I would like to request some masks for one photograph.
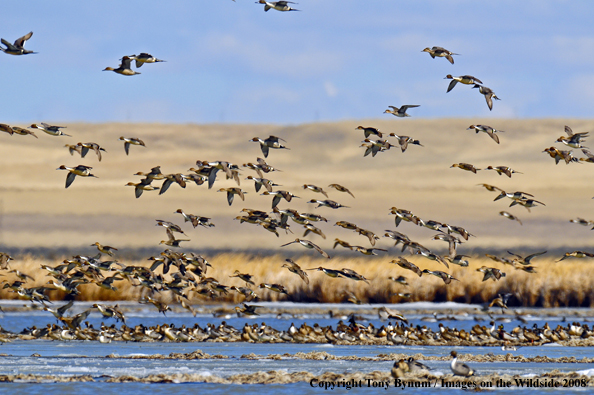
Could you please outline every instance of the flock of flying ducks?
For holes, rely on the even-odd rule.
[[[332,342],[384,337],[396,344],[406,343],[408,339],[438,338],[445,339],[485,336],[508,343],[523,338],[531,342],[551,339],[544,329],[540,335],[525,329],[518,334],[511,334],[494,327],[489,331],[479,328],[466,335],[453,332],[441,324],[439,335],[418,328],[390,325],[379,329],[364,327],[352,320],[336,330],[293,327],[282,333],[276,333],[271,328],[245,325],[242,332],[228,326],[190,329],[164,325],[154,329],[138,326],[133,329],[125,326],[125,317],[118,307],[98,304],[80,314],[66,318],[65,314],[72,305],[72,301],[57,309],[51,309],[47,291],[59,290],[73,298],[79,293],[78,286],[85,284],[93,284],[109,291],[117,291],[114,282],[126,281],[144,291],[139,303],[151,303],[163,314],[172,309],[156,295],[169,290],[180,304],[195,315],[188,296],[192,293],[213,298],[224,296],[232,290],[243,296],[245,302],[235,308],[238,315],[257,316],[257,306],[246,303],[260,298],[250,286],[255,286],[254,275],[236,270],[230,277],[245,281],[245,287],[227,286],[206,274],[210,264],[203,256],[171,250],[189,239],[177,239],[175,234],[186,235],[180,226],[170,221],[156,220],[158,226],[165,228],[167,239],[160,242],[168,247],[159,256],[148,258],[153,262],[150,267],[125,265],[114,258],[117,248],[94,243],[98,250],[97,256],[76,256],[56,266],[41,265],[51,278],[45,287],[27,287],[25,283],[33,277],[10,267],[11,257],[3,252],[0,256],[0,268],[14,274],[19,280],[1,282],[20,297],[42,304],[64,327],[53,325],[41,330],[31,329],[30,336],[60,339],[87,339],[110,343],[111,339],[130,341],[155,340],[192,341],[216,338],[222,336],[236,336],[245,341],[309,341],[319,335]],[[256,172],[245,179],[255,183],[255,192],[266,189],[261,195],[272,197],[271,213],[244,207],[236,220],[261,227],[279,237],[279,230],[292,233],[291,226],[302,226],[303,236],[280,246],[287,247],[294,244],[311,250],[330,260],[330,255],[314,242],[303,238],[311,234],[326,240],[326,234],[315,224],[329,222],[322,215],[278,207],[282,200],[288,203],[299,197],[289,191],[272,189],[281,186],[266,178],[270,172],[279,171],[258,157],[256,163],[246,163],[242,167]],[[213,188],[218,173],[235,181],[239,186],[217,190],[226,194],[228,205],[232,205],[236,195],[244,202],[247,191],[240,188],[240,165],[224,161],[197,161],[188,174],[161,172],[160,166],[134,174],[143,177],[139,182],[131,182],[137,199],[146,191],[159,191],[159,195],[165,193],[174,183],[184,189],[189,182]],[[389,211],[395,218],[395,227],[405,221],[438,232],[432,239],[447,242],[448,254],[442,257],[397,230],[386,230],[384,236],[402,245],[402,250],[442,264],[449,270],[449,263],[465,267],[469,265],[468,256],[457,253],[457,247],[474,235],[464,228],[433,220],[424,220],[406,209],[392,207]],[[571,151],[551,147],[544,150],[558,163],[594,162],[594,156],[582,143],[588,132],[575,133],[566,125],[564,135],[555,140],[571,148],[581,149],[586,158],[574,158]],[[392,147],[399,147],[403,153],[412,145],[423,146],[416,138],[389,133],[397,142],[396,146],[382,139],[383,135],[377,128],[358,126],[364,135],[365,156],[387,151]],[[371,247],[352,245],[337,237],[332,248],[340,247],[366,255],[377,255],[388,250],[374,247],[380,237],[372,231],[346,221],[337,221],[335,225],[363,236],[369,240]],[[322,267],[303,269],[291,258],[281,265],[309,285],[307,270],[319,271],[330,277],[370,283],[368,279],[351,269],[345,268],[339,270]],[[498,193],[494,200],[511,199],[510,206],[520,205],[528,209],[544,204],[528,193],[519,191],[509,192],[489,184],[478,184],[490,191]],[[483,95],[490,110],[498,97],[477,78],[469,75],[455,76],[449,74],[444,78],[451,80],[445,92],[450,92],[458,83],[476,88]],[[131,69],[133,60],[137,69],[146,63],[165,62],[147,53],[123,57],[118,68],[107,67],[103,70],[128,76],[141,74]],[[39,123],[25,128],[0,124],[0,131],[11,134],[38,136],[30,129],[40,130],[52,136],[72,137],[61,130],[66,127]],[[529,273],[536,272],[531,260],[547,251],[524,256],[508,251],[512,258],[487,255],[491,259]],[[458,280],[444,271],[421,269],[401,255],[390,262],[419,276],[426,274],[436,276],[446,285]],[[82,330],[81,325],[93,309],[124,324],[121,330],[104,326],[98,331],[89,326]],[[305,192],[322,194],[326,199],[310,199],[309,203],[328,209],[350,208],[329,198],[327,191],[318,185],[302,184]],[[268,158],[271,150],[289,150],[282,137],[270,136],[266,138],[255,137],[248,141],[258,143],[264,158]],[[391,373],[395,377],[431,369],[410,357],[395,363]],[[4,39],[0,48],[5,54],[20,55],[37,53],[24,48],[25,42],[33,36],[31,32],[12,43]],[[92,150],[101,162],[104,150],[98,143],[65,144],[71,155],[79,154],[82,159]],[[82,165],[71,167],[61,165],[58,169],[67,171],[65,187],[69,188],[77,177],[95,177],[90,166]],[[491,170],[508,177],[521,173],[507,166],[489,166],[483,169],[461,162],[450,166],[476,174],[480,170]],[[211,218],[187,213],[177,208],[183,219],[194,227],[212,228]],[[476,372],[467,365],[458,361],[456,352],[452,351],[451,371],[457,376],[471,376]],[[499,269],[483,266],[475,270],[482,274],[482,281],[499,281],[507,275]],[[290,6],[294,2],[258,0],[257,4],[264,4],[264,10],[299,11]],[[434,45],[424,49],[432,58],[444,57],[453,65],[455,53]],[[466,129],[484,133],[499,145],[501,131],[486,125],[473,125]],[[420,105],[389,106],[384,112],[400,118],[410,117],[407,111]],[[289,295],[283,284],[261,282],[256,288]],[[139,138],[121,136],[127,156],[131,145],[146,146]],[[569,258],[592,258],[594,254],[581,251],[566,252],[559,261]],[[509,295],[500,295],[488,305],[505,309]],[[405,317],[384,308],[379,313],[406,322]],[[350,190],[340,184],[330,184],[329,188],[354,196]],[[500,216],[523,224],[519,218],[505,211],[500,211]],[[361,303],[355,295],[347,291],[345,295],[352,303]],[[594,222],[579,218],[570,221],[588,226]],[[400,284],[407,285],[406,277],[391,278]],[[156,181],[162,181],[160,188],[151,184]]]

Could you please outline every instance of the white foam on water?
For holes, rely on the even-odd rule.
[[[72,373],[82,373],[99,372],[99,369],[95,368],[91,368],[83,366],[65,366],[60,368],[65,372]]]
[[[582,375],[588,376],[590,377],[594,376],[594,369],[585,369],[587,370],[576,371],[577,374]]]

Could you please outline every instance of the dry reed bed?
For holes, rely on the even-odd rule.
[[[450,270],[423,257],[407,257],[422,269],[443,270],[460,279],[447,285],[439,278],[426,274],[421,277],[390,262],[396,256],[337,258],[328,260],[307,255],[294,259],[304,269],[322,267],[334,269],[351,268],[368,279],[369,283],[342,278],[332,278],[317,270],[307,271],[310,281],[309,286],[298,276],[283,268],[284,255],[262,256],[239,253],[224,253],[208,258],[213,267],[208,269],[207,276],[216,278],[223,285],[246,286],[242,279],[231,277],[235,270],[253,275],[255,286],[251,286],[263,301],[279,301],[338,303],[347,301],[346,291],[352,292],[363,303],[392,303],[425,301],[440,302],[451,301],[463,303],[488,303],[499,294],[513,293],[508,306],[555,307],[594,307],[594,278],[590,274],[592,262],[588,260],[570,259],[559,262],[546,258],[534,259],[537,273],[531,274],[483,257],[471,258],[469,267],[464,268],[452,265]],[[137,300],[148,294],[146,288],[135,286],[124,280],[115,282],[116,292],[104,289],[92,284],[81,285],[76,300],[91,301]],[[11,262],[11,267],[33,276],[35,281],[28,280],[25,287],[46,285],[50,278],[40,264],[54,266],[58,263],[31,257],[25,257]],[[231,291],[212,300],[191,291],[188,295],[192,303],[226,302],[235,303],[243,302],[244,297],[235,292]],[[497,282],[490,280],[482,282],[483,274],[475,270],[483,265],[499,268],[508,275]],[[256,287],[261,283],[277,283],[286,286],[288,296]],[[156,298],[168,303],[176,303],[172,293],[167,291],[157,294]],[[0,298],[17,299],[18,295],[7,288],[0,290]],[[405,275],[409,285],[404,286],[387,278]],[[62,300],[65,295],[60,291],[48,291],[51,300]],[[151,261],[123,261],[127,265],[150,266]],[[12,282],[18,278],[11,273],[5,273],[4,281]],[[402,298],[396,293],[410,293],[410,298]],[[171,271],[177,271],[172,265]],[[105,274],[111,276],[116,272]]]

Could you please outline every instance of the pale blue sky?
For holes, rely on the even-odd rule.
[[[266,12],[253,0],[169,0],[163,3],[151,0],[89,1],[3,0],[0,36],[11,42],[32,30],[34,34],[25,47],[40,53],[23,56],[0,55],[0,68],[3,76],[0,123],[38,122],[111,121],[181,123],[299,123],[353,119],[390,117],[382,113],[388,105],[421,104],[408,112],[416,118],[455,117],[571,117],[592,118],[594,111],[594,30],[591,20],[594,15],[594,1],[494,1],[300,0],[296,6],[302,12]],[[146,51],[168,62],[141,67],[141,75],[129,77],[101,71],[108,66],[117,67],[120,57]],[[454,75],[470,74],[479,78],[503,100],[495,102],[491,113],[478,91],[462,84],[446,95],[448,72]],[[455,57],[455,66],[420,51],[427,46],[441,46],[462,55]]]

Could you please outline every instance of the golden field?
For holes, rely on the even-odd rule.
[[[509,306],[553,307],[594,307],[594,279],[589,274],[593,263],[582,259],[567,259],[561,262],[536,257],[533,262],[537,272],[532,274],[480,257],[472,258],[468,267],[451,266],[451,271],[425,258],[409,258],[422,269],[445,270],[459,280],[446,285],[437,277],[425,274],[421,277],[390,262],[396,256],[343,258],[329,260],[304,256],[297,260],[303,269],[314,268],[321,266],[333,269],[349,268],[366,277],[369,283],[342,278],[332,278],[316,270],[308,271],[309,286],[298,276],[281,267],[284,262],[283,255],[264,256],[239,253],[224,253],[213,256],[209,261],[213,267],[208,269],[207,276],[216,278],[223,285],[242,287],[246,285],[241,279],[232,276],[235,270],[252,274],[254,283],[251,287],[262,300],[272,301],[318,302],[333,303],[348,302],[348,297],[344,292],[351,292],[363,303],[398,303],[423,301],[472,303],[477,304],[488,303],[499,294],[511,293],[515,296],[509,300]],[[115,282],[116,292],[103,289],[93,284],[79,285],[81,294],[75,298],[80,301],[109,300],[138,300],[149,293],[140,286],[133,287],[127,280]],[[11,262],[11,266],[34,277],[35,281],[28,280],[26,287],[46,285],[50,278],[45,270],[40,269],[40,264],[56,264],[37,258],[27,257]],[[190,302],[195,305],[216,302],[240,303],[245,298],[232,290],[213,299],[191,292],[186,293]],[[498,281],[489,280],[482,282],[483,274],[475,270],[483,265],[502,269],[507,275]],[[259,283],[280,283],[286,287],[288,295],[258,288]],[[175,296],[169,290],[152,295],[157,299],[169,304],[177,303]],[[9,289],[0,290],[0,298],[16,299],[17,295]],[[388,277],[402,276],[406,277],[408,286],[393,282]],[[57,291],[47,293],[52,301],[64,298],[64,293]],[[151,266],[148,261],[122,261],[127,265]],[[11,282],[17,279],[12,273],[4,277]],[[397,293],[411,293],[409,298],[400,297]],[[174,267],[165,277],[169,282],[171,272],[176,271]],[[501,312],[499,308],[493,306],[492,311]],[[116,274],[103,272],[106,277]],[[161,274],[161,267],[155,271]]]
[[[462,246],[459,252],[464,253],[478,248],[496,251],[518,247],[539,248],[585,248],[591,244],[591,233],[588,228],[568,223],[569,219],[579,217],[594,219],[594,185],[590,181],[594,172],[594,163],[556,164],[543,150],[564,134],[563,125],[570,125],[576,133],[594,128],[594,121],[570,120],[383,119],[310,124],[291,126],[257,125],[71,124],[64,131],[74,137],[52,137],[37,130],[38,137],[2,134],[0,164],[4,168],[0,190],[0,245],[11,248],[51,247],[80,248],[80,254],[92,253],[89,245],[97,241],[120,249],[120,253],[140,247],[155,247],[166,238],[163,229],[155,226],[155,218],[182,223],[182,217],[174,212],[178,207],[189,213],[210,217],[216,227],[208,229],[183,226],[191,241],[181,245],[196,252],[205,249],[236,250],[279,250],[279,246],[303,234],[294,224],[294,235],[281,233],[279,238],[261,228],[233,220],[244,207],[270,211],[272,199],[255,193],[253,182],[244,180],[248,175],[257,176],[254,171],[243,169],[241,187],[248,192],[245,203],[238,199],[229,208],[223,193],[215,192],[218,188],[235,186],[235,182],[219,175],[213,189],[193,184],[184,189],[175,184],[163,195],[146,191],[140,199],[135,199],[133,188],[123,186],[130,181],[138,182],[140,177],[131,175],[159,165],[164,173],[188,172],[197,160],[224,160],[241,165],[262,156],[258,143],[248,142],[253,136],[266,137],[272,134],[285,139],[290,150],[271,150],[267,163],[283,171],[268,173],[268,178],[300,197],[289,204],[283,200],[279,207],[323,214],[329,222],[320,226],[329,238],[325,241],[314,235],[312,240],[327,250],[336,236],[353,244],[368,245],[366,238],[331,225],[345,219],[382,236],[384,229],[395,229],[394,216],[387,214],[390,207],[406,208],[425,220],[431,219],[464,227],[476,236]],[[403,154],[397,147],[373,157],[363,157],[362,132],[354,129],[359,125],[377,127],[385,133],[393,132],[418,138],[425,147],[413,145]],[[522,191],[531,193],[547,206],[533,208],[531,213],[519,205],[508,209],[509,199],[493,202],[495,194],[479,187],[479,183],[493,184],[507,191]],[[314,207],[306,201],[323,196],[301,188],[303,184],[315,184],[326,188],[330,198],[350,207],[337,210]],[[64,145],[95,141],[107,150],[101,163],[91,151],[84,159],[69,155]],[[449,166],[459,162],[471,163],[483,169],[489,165],[506,165],[522,173],[509,178],[484,170],[474,174]],[[431,249],[441,247],[443,242],[429,241],[434,232],[405,223],[397,229]],[[70,189],[63,188],[67,172],[55,170],[61,166],[90,165],[98,179],[77,177]],[[499,146],[487,136],[466,129],[471,123],[487,124],[503,131]],[[128,157],[118,136],[141,137],[148,147],[132,146]],[[326,187],[331,183],[339,183],[350,189],[357,199]],[[500,210],[506,210],[522,219],[523,226],[499,216]],[[378,242],[379,248],[391,246],[389,239]]]
[[[590,228],[568,222],[573,218],[594,219],[593,163],[556,164],[543,150],[548,147],[568,148],[555,142],[567,124],[576,132],[592,131],[594,120],[547,119],[525,120],[477,119],[396,119],[388,117],[377,120],[364,120],[284,126],[258,125],[65,124],[65,132],[74,137],[53,137],[36,130],[38,137],[1,134],[0,163],[4,169],[0,190],[0,250],[14,254],[13,266],[33,275],[40,285],[49,279],[36,269],[38,263],[57,264],[71,254],[95,255],[94,241],[118,248],[119,259],[147,259],[137,251],[161,251],[160,241],[168,239],[163,228],[155,226],[155,218],[181,224],[189,239],[179,251],[203,254],[215,267],[208,273],[227,285],[242,285],[239,279],[223,279],[235,270],[256,275],[257,281],[283,283],[296,300],[341,301],[343,289],[353,291],[363,302],[398,301],[391,293],[403,291],[402,286],[385,279],[403,270],[387,262],[401,254],[388,238],[381,238],[374,247],[388,249],[375,258],[344,250],[331,260],[318,259],[317,253],[295,244],[279,247],[303,235],[303,228],[289,220],[293,234],[279,230],[280,238],[261,227],[233,220],[243,208],[271,211],[271,198],[254,192],[254,184],[244,178],[257,173],[242,167],[241,186],[248,193],[244,203],[236,197],[232,206],[227,205],[225,194],[216,189],[237,186],[220,172],[212,189],[190,183],[185,189],[173,184],[165,194],[146,192],[137,200],[127,182],[141,179],[133,174],[159,165],[164,173],[186,173],[199,160],[223,160],[241,165],[263,156],[257,143],[249,142],[252,137],[280,136],[291,150],[271,150],[267,163],[283,171],[270,173],[266,176],[301,198],[288,203],[283,200],[278,207],[322,214],[329,222],[316,224],[328,237],[306,236],[332,256],[335,237],[353,244],[371,247],[367,238],[333,225],[339,220],[350,221],[381,236],[385,230],[397,230],[438,253],[445,254],[446,244],[430,239],[436,232],[404,222],[396,229],[390,207],[406,208],[421,218],[462,226],[475,235],[458,248],[458,253],[476,256],[470,267],[445,270],[461,280],[444,287],[438,278],[408,274],[412,300],[486,301],[504,291],[520,294],[522,305],[592,305],[590,294],[576,295],[577,289],[590,290],[588,260],[567,260],[554,264],[566,251],[581,250],[593,252]],[[507,257],[507,249],[519,254],[548,250],[548,254],[535,260],[538,274],[529,274],[507,267],[508,276],[504,281],[479,283],[482,275],[474,270],[482,265],[498,267],[493,261],[476,259],[486,252]],[[363,132],[354,129],[359,125],[376,127],[386,134],[393,132],[419,139],[424,147],[412,145],[403,153],[397,148],[363,158]],[[319,272],[309,271],[312,282],[308,288],[297,276],[280,267],[285,258],[291,256],[303,267],[352,268],[372,281],[370,286],[344,279],[330,279]],[[495,185],[507,191],[525,191],[547,205],[528,210],[519,206],[509,208],[509,199],[493,201],[496,194],[479,186],[480,182]],[[449,167],[461,161],[481,167],[507,165],[520,172],[511,178],[482,170],[476,174]],[[88,165],[99,178],[77,178],[69,189],[63,188],[67,172],[56,170],[61,165]],[[92,151],[84,158],[70,155],[64,145],[95,141],[106,150],[100,163]],[[325,199],[322,195],[301,188],[305,183],[324,187],[331,199],[350,207],[333,210],[306,203],[311,199]],[[181,208],[188,213],[212,218],[215,228],[193,228],[173,211]],[[486,124],[502,131],[499,145],[482,133],[466,130],[472,123]],[[132,146],[127,157],[119,136],[142,138],[147,147]],[[81,287],[83,299],[114,298],[87,285]],[[137,289],[122,287],[116,298],[133,299],[139,296]],[[425,258],[414,259],[403,253],[422,268],[444,270]],[[333,182],[349,187],[356,198],[326,187]],[[503,209],[521,218],[523,225],[497,215]],[[25,259],[20,253],[42,250],[44,255]],[[263,292],[267,299],[275,299],[278,295]],[[584,157],[577,149],[573,154]]]

